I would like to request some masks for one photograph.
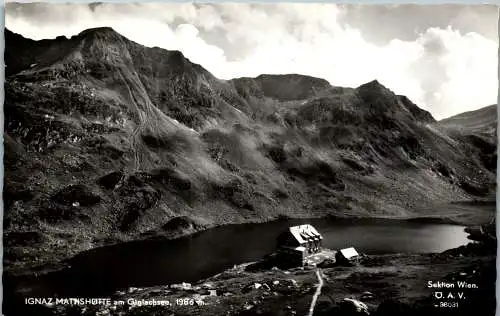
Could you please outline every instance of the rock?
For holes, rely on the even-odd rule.
[[[368,291],[364,292],[363,292],[361,296],[361,299],[363,299],[367,300],[372,299],[374,298],[374,294]]]
[[[230,292],[227,292],[223,293],[223,296],[225,297],[229,297],[234,295],[234,294]]]
[[[213,283],[207,282],[201,285],[201,287],[205,289],[213,289],[214,285]]]
[[[339,304],[340,312],[339,314],[344,315],[342,314],[353,315],[369,315],[369,313],[367,305],[361,301],[349,298],[344,298],[342,302]]]
[[[242,293],[247,293],[253,290],[256,290],[261,288],[266,290],[269,291],[270,291],[270,287],[266,284],[257,283],[253,283],[246,286],[242,289]]]
[[[137,292],[138,288],[134,287],[130,287],[128,290],[128,293],[133,293]]]
[[[335,260],[331,259],[325,259],[317,265],[317,267],[322,268],[327,268],[334,267],[335,265]]]
[[[296,280],[292,279],[285,279],[287,280],[282,280],[274,285],[278,288],[294,288],[298,287],[298,284]]]
[[[173,284],[169,287],[172,289],[183,290],[190,290],[192,289],[192,285],[189,283],[182,282],[184,283],[180,284]]]
[[[251,304],[250,305],[247,301],[247,303],[245,303],[244,308],[245,310],[249,310],[253,308],[255,306]]]
[[[242,293],[246,293],[250,292],[254,289],[254,285],[253,284],[249,284],[251,285],[248,285],[244,287],[243,286]]]
[[[279,280],[275,280],[275,282],[274,280],[272,284],[274,285],[278,285],[280,283]]]
[[[215,290],[209,290],[209,295],[212,296],[217,296],[217,291]]]

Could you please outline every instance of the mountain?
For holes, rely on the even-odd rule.
[[[444,119],[440,121],[440,125],[449,129],[452,129],[466,131],[470,133],[479,133],[496,135],[497,125],[497,119],[498,113],[497,105],[491,105],[480,109],[463,113]]]
[[[220,80],[201,66],[191,62],[180,52],[144,47],[127,39],[110,28],[88,29],[72,38],[59,37],[52,40],[32,41],[6,29],[5,133],[5,173],[4,196],[5,266],[7,270],[18,271],[59,261],[82,251],[110,243],[159,236],[171,238],[223,224],[267,221],[281,217],[381,217],[402,218],[438,216],[447,220],[461,222],[483,221],[488,214],[442,207],[456,201],[487,199],[495,190],[496,164],[485,160],[476,139],[452,132],[404,96],[397,95],[375,80],[355,88],[336,87],[321,79],[296,74],[276,75]],[[496,140],[484,138],[484,148],[496,148]]]
[[[490,105],[474,111],[465,112],[442,120],[437,123],[442,131],[461,143],[469,145],[466,149],[472,159],[477,159],[476,163],[480,163],[492,172],[496,171],[497,157],[497,113],[498,109],[497,105]]]

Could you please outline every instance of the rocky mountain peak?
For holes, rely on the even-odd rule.
[[[442,202],[484,197],[495,189],[496,139],[479,135],[472,128],[463,135],[432,121],[432,116],[405,97],[397,96],[375,79],[354,89],[334,87],[327,80],[297,74],[269,75],[220,81],[201,66],[191,62],[181,52],[145,47],[125,38],[111,28],[94,28],[68,39],[32,40],[6,30],[5,60],[7,67],[4,111],[6,148],[5,168],[6,232],[14,232],[21,227],[47,236],[50,241],[33,250],[34,255],[62,259],[87,247],[80,241],[100,237],[136,239],[139,235],[161,233],[172,218],[194,214],[191,219],[209,225],[271,220],[279,216],[299,217],[344,214],[359,216],[402,214],[423,215],[420,206],[431,206]],[[454,119],[451,125],[462,125],[474,118],[474,126],[483,124],[483,118],[492,118],[489,111],[483,115],[471,114]],[[52,232],[72,227],[65,232],[74,243],[63,243],[67,248],[52,252],[52,240],[63,240]],[[12,251],[6,256],[9,267],[20,258]]]
[[[394,93],[383,85],[377,80],[373,80],[369,82],[364,84],[363,84],[356,88],[357,93],[364,99],[370,99],[386,97],[390,97],[394,96]]]
[[[87,29],[79,33],[78,36],[98,35],[103,35],[122,36],[111,27],[95,27],[97,28],[93,28]]]

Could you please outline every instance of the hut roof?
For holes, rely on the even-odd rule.
[[[322,237],[319,233],[312,225],[308,224],[303,224],[305,225],[294,226],[289,228],[290,232],[299,243],[304,243],[308,240],[314,239],[317,238],[322,239]]]
[[[352,247],[348,248],[342,249],[338,252],[342,253],[340,254],[347,259],[350,259],[354,257],[359,256],[358,252]]]

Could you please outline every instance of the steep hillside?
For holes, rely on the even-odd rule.
[[[497,105],[491,105],[486,107],[473,111],[463,113],[440,121],[436,124],[438,128],[460,142],[462,146],[462,150],[468,153],[469,157],[477,163],[481,164],[491,172],[496,173],[497,155]]]
[[[465,112],[442,120],[438,123],[442,126],[451,129],[456,129],[466,131],[470,133],[476,132],[477,133],[490,133],[496,135],[497,125],[497,111],[498,113],[497,105],[492,105],[473,111]]]
[[[171,238],[221,224],[264,221],[282,217],[358,216],[363,217],[419,217],[434,216],[461,222],[482,221],[491,214],[480,214],[441,207],[450,202],[485,198],[494,191],[495,175],[493,165],[483,162],[481,148],[472,149],[476,140],[449,133],[425,111],[403,96],[398,96],[376,81],[354,88],[331,87],[325,80],[299,75],[268,75],[224,81],[216,78],[199,65],[192,63],[179,52],[139,46],[107,27],[87,30],[69,39],[33,41],[6,30],[5,141],[5,268],[11,271],[56,262],[81,251],[109,243],[160,235]]]

